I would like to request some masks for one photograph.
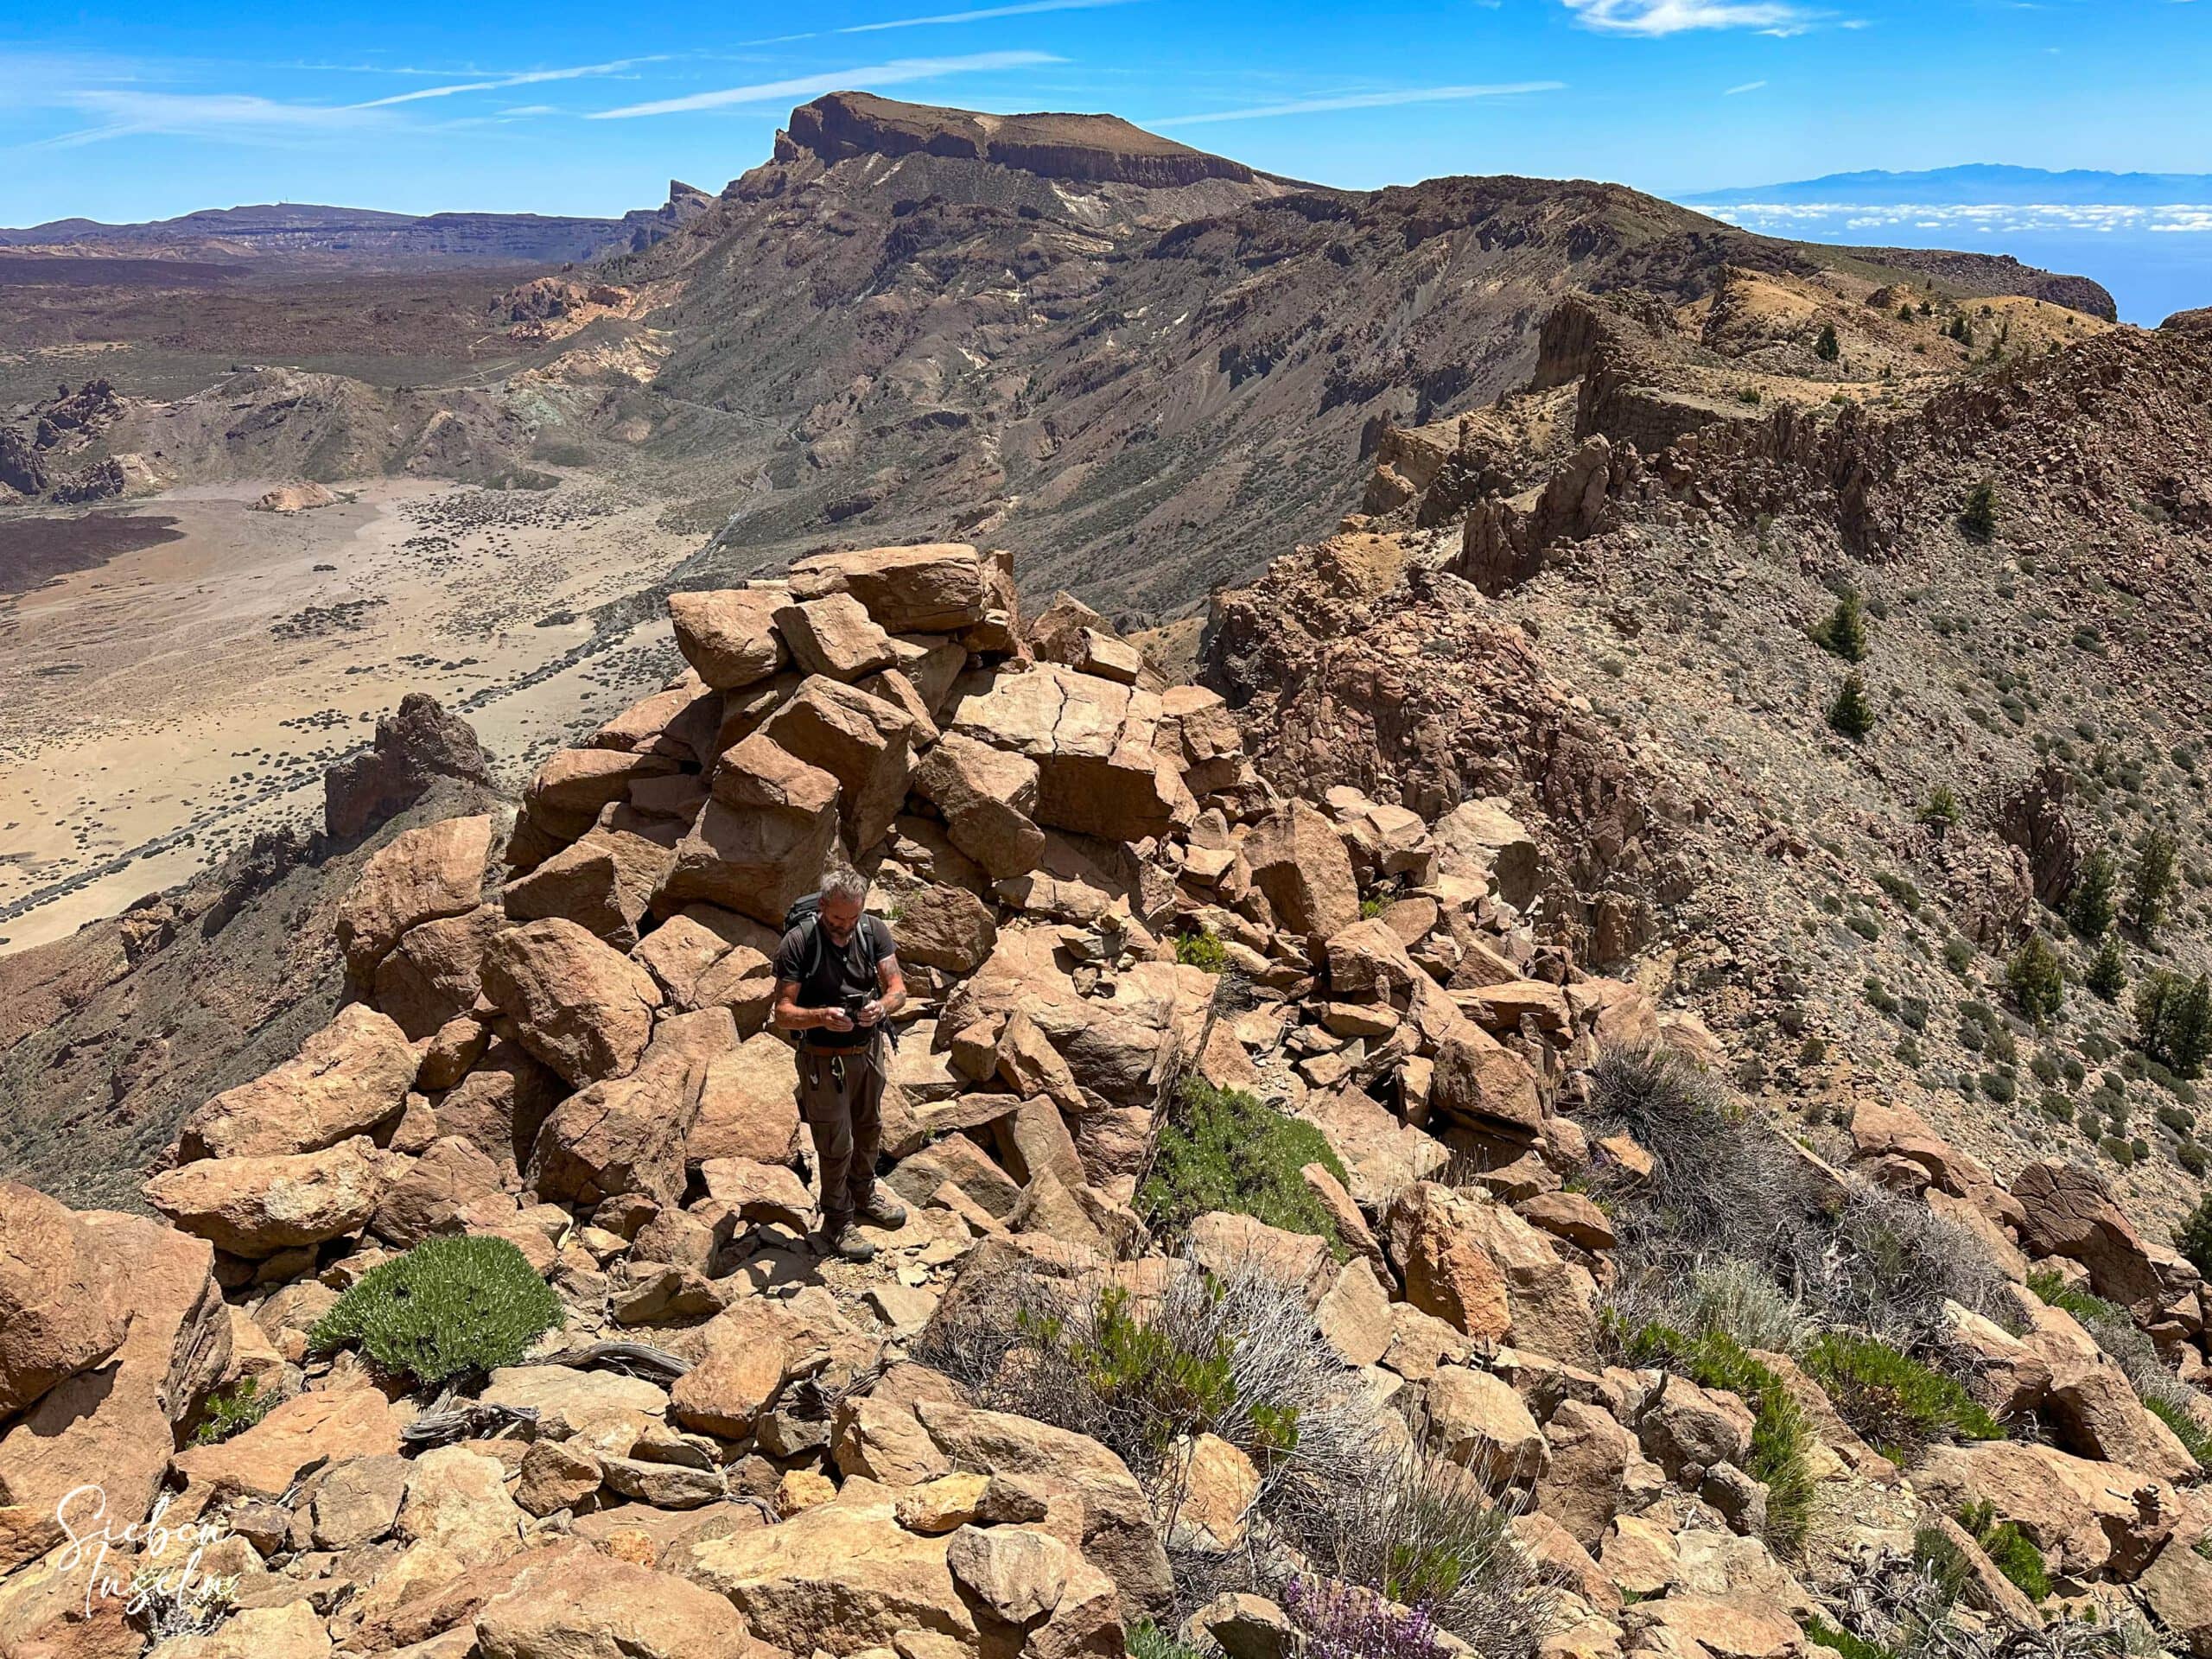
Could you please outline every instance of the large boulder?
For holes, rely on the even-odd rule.
[[[121,1345],[129,1330],[129,1310],[114,1275],[114,1262],[71,1211],[27,1185],[0,1182],[0,1422],[15,1415],[64,1380],[101,1363]]]
[[[194,1514],[212,1497],[283,1497],[300,1477],[322,1465],[342,1465],[357,1458],[391,1458],[400,1450],[400,1428],[384,1395],[373,1389],[295,1395],[253,1426],[212,1446],[186,1446],[174,1461]]]
[[[773,1659],[772,1651],[754,1637],[731,1601],[686,1580],[605,1554],[580,1543],[549,1559],[533,1561],[514,1575],[510,1587],[486,1601],[474,1621],[474,1648],[483,1659]]]
[[[1360,921],[1358,886],[1348,853],[1335,825],[1318,809],[1301,800],[1289,803],[1254,826],[1241,846],[1254,883],[1266,897],[1278,923],[1318,945]]]
[[[1157,1617],[1171,1605],[1173,1592],[1165,1551],[1142,1488],[1117,1456],[1093,1439],[1011,1414],[981,1410],[943,1400],[925,1399],[917,1404],[914,1411],[931,1440],[953,1465],[999,1477],[1024,1477],[1061,1486],[1081,1497],[1084,1513],[1083,1554],[1117,1586],[1124,1618],[1131,1621]]]
[[[307,1039],[298,1055],[262,1076],[210,1099],[188,1116],[180,1133],[179,1155],[185,1160],[261,1158],[316,1151],[376,1129],[400,1114],[416,1077],[418,1063],[404,1032],[391,1018],[360,1003],[342,1008],[332,1023]]]
[[[1035,821],[1039,772],[1037,763],[1025,755],[995,747],[958,732],[950,732],[925,753],[915,771],[913,790],[942,814],[952,845],[976,861],[995,881],[1019,875],[1036,867],[1045,849],[1045,836]]]
[[[686,1142],[698,1109],[706,1070],[716,1057],[737,1047],[735,1027],[728,1009],[717,1007],[675,1017],[660,1026],[633,1070],[623,1077],[604,1079],[569,1096],[556,1107],[539,1131],[527,1178],[541,1199],[561,1199],[591,1206],[617,1193],[643,1193],[668,1209],[680,1205],[685,1187]]]
[[[128,1334],[105,1363],[60,1380],[0,1433],[0,1573],[35,1559],[65,1540],[64,1517],[79,1535],[145,1521],[182,1428],[229,1368],[232,1329],[208,1244],[143,1217],[88,1211],[84,1235],[110,1265],[92,1272],[117,1288],[111,1313],[128,1320]]]
[[[637,943],[640,924],[674,861],[674,849],[646,836],[626,831],[594,830],[508,884],[501,896],[505,915],[518,922],[559,917],[572,920],[618,949],[627,950]]]
[[[467,913],[479,904],[492,836],[492,820],[487,815],[453,818],[403,832],[366,861],[354,885],[340,905],[336,923],[338,940],[355,982],[366,984],[381,959],[410,929],[429,921]]]
[[[1542,1134],[1544,1116],[1535,1071],[1520,1055],[1478,1027],[1468,1025],[1444,1040],[1435,1056],[1428,1096],[1432,1116],[1510,1141],[1534,1143]]]
[[[2050,1447],[2006,1440],[1934,1449],[1914,1472],[1914,1485],[1920,1495],[1950,1513],[1970,1503],[1990,1503],[1997,1519],[2013,1522],[2057,1571],[2087,1579],[2113,1561],[2116,1553],[2141,1565],[2143,1530],[2162,1511],[2169,1516],[2178,1512],[2179,1497],[2171,1488],[2145,1471],[2080,1459]]]
[[[761,733],[753,732],[725,753],[713,777],[714,796],[678,848],[675,864],[655,906],[671,913],[695,902],[708,904],[779,927],[792,901],[817,887],[839,826],[840,782],[828,772],[792,757]]]
[[[2142,1240],[2094,1173],[2074,1165],[2044,1160],[2028,1165],[2014,1178],[2011,1191],[2023,1214],[2023,1243],[2032,1255],[2060,1255],[2081,1262],[2090,1272],[2093,1288],[2102,1297],[2140,1311],[2154,1311],[2162,1300],[2159,1275]]]
[[[374,978],[373,1004],[397,1023],[410,1042],[418,1041],[475,1006],[482,992],[482,957],[492,940],[512,925],[499,904],[485,904],[464,914],[425,923],[409,931],[378,964]]]
[[[849,594],[832,594],[812,601],[786,604],[777,610],[774,620],[801,671],[843,682],[851,682],[894,664],[898,656],[888,633],[870,618],[865,607]]]
[[[901,810],[912,772],[912,751],[917,733],[913,719],[893,703],[823,676],[814,675],[766,721],[760,734],[785,753],[836,779],[841,791],[841,820],[849,846],[856,855],[880,842]],[[734,763],[738,751],[733,751],[724,766]]]
[[[1010,609],[1014,597],[1009,562],[1003,553],[983,554],[967,543],[937,543],[817,555],[794,562],[790,572],[790,595],[800,601],[817,600],[833,594],[851,594],[879,625],[891,633],[923,632],[957,633],[982,622],[993,610]]]
[[[315,1152],[282,1156],[204,1160],[157,1173],[143,1185],[148,1203],[182,1231],[207,1240],[232,1255],[254,1259],[356,1233],[365,1226],[384,1196],[394,1156],[379,1152],[365,1136]]]
[[[469,1139],[450,1135],[435,1141],[387,1187],[367,1225],[370,1233],[397,1248],[407,1249],[435,1234],[465,1231],[464,1215],[474,1203],[503,1192],[502,1167]]]
[[[484,954],[484,992],[512,1022],[520,1045],[575,1088],[626,1072],[636,1065],[652,1033],[652,1011],[663,1002],[660,989],[645,969],[571,921],[550,918],[512,929],[495,938]]]
[[[1041,825],[1126,843],[1172,834],[1191,823],[1197,809],[1173,762],[1154,746],[1161,706],[1156,695],[1047,663],[1026,671],[1007,670],[982,678],[950,711],[952,731],[1022,754],[1037,763],[1039,774],[1035,821]]]
[[[785,661],[785,646],[773,626],[775,610],[786,601],[785,594],[773,588],[672,593],[668,600],[671,619],[679,650],[706,685],[719,691],[749,686],[772,675]]]
[[[932,1637],[972,1652],[977,1646],[976,1619],[946,1564],[947,1539],[909,1531],[899,1524],[893,1491],[854,1478],[838,1497],[791,1516],[779,1525],[734,1533],[685,1546],[675,1563],[683,1576],[728,1599],[760,1638],[787,1652],[847,1656],[889,1647],[894,1636],[918,1644]]]
[[[1389,1211],[1384,1240],[1391,1259],[1402,1278],[1407,1302],[1471,1337],[1491,1341],[1503,1340],[1512,1325],[1506,1277],[1482,1245],[1474,1217],[1483,1200],[1432,1182],[1420,1181],[1402,1191]]]
[[[714,1159],[738,1159],[767,1165],[786,1162],[796,1146],[799,1123],[796,1098],[797,1072],[791,1045],[777,1034],[762,1031],[708,1062],[686,1143],[685,1160],[695,1166]]]

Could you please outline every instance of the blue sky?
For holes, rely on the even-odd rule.
[[[818,0],[808,6],[542,1],[524,7],[358,0],[97,0],[0,16],[0,225],[71,215],[129,220],[254,200],[315,200],[410,211],[466,207],[606,214],[654,202],[671,175],[713,190],[762,158],[790,105],[836,86],[985,109],[1109,110],[1190,143],[1299,177],[1362,188],[1450,173],[1510,172],[1611,178],[1665,194],[1871,168],[1915,168],[1980,160],[2048,167],[2212,172],[2212,0]]]

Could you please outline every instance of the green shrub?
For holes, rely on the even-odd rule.
[[[1173,946],[1176,959],[1179,963],[1200,969],[1208,973],[1218,975],[1227,969],[1229,962],[1226,948],[1222,940],[1209,930],[1202,928],[1176,935]]]
[[[2012,1522],[1998,1522],[1993,1504],[1985,1502],[1968,1504],[1954,1516],[1958,1524],[1973,1537],[1999,1571],[2031,1601],[2040,1603],[2050,1595],[2051,1586],[2044,1557]]]
[[[1184,1084],[1168,1124],[1161,1132],[1152,1170],[1139,1192],[1137,1206],[1151,1226],[1171,1236],[1180,1235],[1196,1217],[1217,1211],[1249,1215],[1271,1226],[1323,1237],[1341,1260],[1348,1252],[1328,1212],[1299,1173],[1306,1164],[1319,1162],[1341,1182],[1348,1179],[1344,1166],[1318,1128],[1275,1110],[1246,1091],[1220,1089],[1195,1077]]]
[[[2084,977],[2084,983],[2091,992],[2107,1002],[2114,1001],[2126,984],[2124,957],[2117,934],[2108,931],[2103,936]]]
[[[1836,332],[1833,323],[1824,322],[1817,337],[1814,347],[1815,354],[1823,361],[1834,362],[1840,357],[1840,348]]]
[[[2212,1471],[2212,1437],[2180,1402],[2159,1395],[2144,1398],[2145,1408],[2167,1425],[2201,1468]]]
[[[1359,912],[1363,919],[1375,919],[1381,917],[1390,901],[1382,896],[1369,896],[1362,900],[1359,908]]]
[[[2007,964],[2006,983],[2017,1008],[2040,1029],[2047,1027],[2061,1011],[2064,998],[2064,973],[2058,954],[2037,931],[2031,933]]]
[[[1800,1408],[1776,1373],[1755,1359],[1734,1337],[1713,1330],[1693,1338],[1662,1325],[1647,1325],[1624,1343],[1625,1356],[1639,1366],[1662,1363],[1704,1388],[1732,1392],[1743,1398],[1754,1413],[1754,1430],[1745,1471],[1770,1487],[1765,1540],[1779,1554],[1794,1555],[1802,1546],[1808,1529],[1815,1484],[1807,1453],[1811,1437]]]
[[[1147,1619],[1129,1628],[1125,1647],[1129,1659],[1199,1659],[1198,1650],[1180,1642]]]
[[[1817,1338],[1806,1349],[1805,1367],[1828,1393],[1839,1414],[1862,1437],[1895,1463],[1908,1465],[1929,1446],[1944,1441],[2003,1439],[2003,1429],[1955,1381],[1876,1338],[1832,1331]]]
[[[1875,716],[1860,676],[1855,672],[1847,676],[1826,715],[1828,725],[1840,734],[1855,742],[1863,740],[1873,729]]]
[[[1972,943],[1961,936],[1955,936],[1945,943],[1942,951],[1943,959],[1948,968],[1955,975],[1963,977],[1973,963],[1976,953]]]
[[[512,1242],[488,1236],[440,1236],[371,1269],[314,1325],[309,1347],[321,1353],[354,1342],[379,1369],[426,1386],[517,1363],[540,1334],[563,1323],[563,1311],[553,1293]]]
[[[1859,598],[1854,592],[1842,594],[1830,616],[1811,630],[1811,637],[1822,648],[1850,663],[1859,663],[1867,656],[1867,640]]]
[[[1898,1656],[1891,1649],[1877,1643],[1864,1640],[1829,1624],[1816,1613],[1808,1618],[1805,1629],[1806,1637],[1814,1643],[1827,1649],[1841,1656],[1843,1659],[1898,1659]]]
[[[209,1395],[202,1420],[190,1438],[194,1445],[213,1445],[226,1440],[261,1421],[278,1402],[273,1394],[262,1394],[255,1379],[244,1376],[230,1386]]]

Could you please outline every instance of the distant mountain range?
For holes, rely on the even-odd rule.
[[[1756,201],[1777,204],[2145,206],[2212,203],[2212,175],[2121,173],[2081,169],[2056,171],[1998,164],[1972,164],[1914,172],[1866,171],[1834,174],[1804,181],[1736,187],[1683,195],[1677,199],[1687,204],[1701,205]]]
[[[113,225],[75,217],[21,229],[0,229],[0,246],[114,254],[220,253],[233,257],[311,261],[333,257],[359,265],[553,264],[588,260],[609,252],[641,250],[704,208],[712,198],[692,186],[672,181],[666,202],[659,208],[634,210],[618,218],[557,217],[524,213],[451,213],[417,215],[312,204],[269,204],[204,210],[152,223]]]

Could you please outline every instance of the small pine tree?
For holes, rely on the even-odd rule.
[[[1961,528],[1973,540],[1986,543],[1994,537],[1998,526],[1998,516],[1994,486],[1990,480],[1985,480],[1974,485],[1960,520]]]
[[[1900,305],[1897,315],[1899,321],[1908,322],[1913,321],[1914,314],[1911,305],[1908,302]]]
[[[1863,740],[1873,728],[1875,715],[1860,676],[1854,672],[1847,676],[1827,714],[1827,723],[1836,731],[1854,741]]]
[[[2212,1277],[2212,1193],[2206,1193],[2183,1224],[2174,1231],[2175,1246],[2179,1254],[2198,1268],[2200,1273]]]
[[[1840,596],[1831,616],[1814,630],[1814,639],[1826,650],[1850,663],[1863,661],[1867,654],[1867,639],[1858,594],[1848,591]]]
[[[1942,785],[1934,791],[1918,813],[1918,820],[1940,839],[1960,822],[1961,810],[1955,791],[1947,785]]]
[[[2094,994],[2107,1002],[2114,1001],[2126,986],[2126,970],[2120,944],[2116,932],[2106,931],[2084,977],[2084,982]]]
[[[2008,963],[2006,979],[2013,1001],[2024,1016],[2033,1021],[2039,1029],[2047,1027],[2060,1012],[2063,1002],[2064,980],[2062,961],[2040,931],[2031,932]]]
[[[2082,863],[2065,913],[2075,931],[2083,938],[2098,939],[2107,933],[2116,916],[2117,864],[2109,851],[2101,849],[2091,853]]]
[[[1834,362],[1839,359],[1840,353],[1840,342],[1833,323],[1824,323],[1815,345],[1815,355],[1824,361]]]
[[[2139,845],[2135,866],[2132,873],[2126,907],[2126,919],[2146,941],[2153,938],[2164,918],[2166,902],[2175,889],[2176,841],[2171,834],[2162,828],[2154,828],[2146,833]]]
[[[2138,1046],[2149,1056],[2185,1077],[2201,1075],[2207,1058],[2212,1058],[2212,980],[2202,976],[2192,983],[2183,975],[2155,970],[2139,983],[2134,1001]]]

